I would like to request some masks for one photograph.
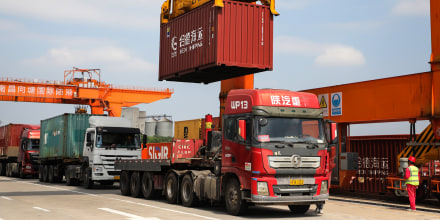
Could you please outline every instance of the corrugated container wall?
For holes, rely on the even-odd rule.
[[[174,124],[174,139],[201,139],[201,124],[202,120],[200,119],[193,119],[195,120],[177,121]]]
[[[176,121],[174,124],[174,139],[204,139],[205,137],[205,119],[203,118],[204,119],[199,119],[180,121]],[[214,132],[219,130],[219,122],[220,118],[218,117],[213,117],[212,121],[213,120],[212,124]]]
[[[172,20],[168,23],[161,25],[160,39],[159,80],[178,81],[183,82],[208,83],[273,69],[273,17],[268,6],[226,0],[223,8],[213,6],[214,0]]]
[[[90,127],[89,122],[89,118],[94,115],[84,114],[66,114],[47,119],[41,121],[40,142],[40,159],[54,158],[73,159],[79,158],[82,155],[84,138],[86,129]]]
[[[34,129],[38,129],[39,127],[38,125],[16,124],[9,124],[0,127],[0,157],[18,157],[19,152],[20,138],[23,129],[25,128]]]
[[[359,158],[358,169],[356,177],[348,190],[367,193],[386,193],[386,177],[390,174],[397,172],[397,155],[405,148],[410,136],[408,135],[385,135],[381,136],[367,136],[349,137],[350,145],[346,152],[359,152]]]

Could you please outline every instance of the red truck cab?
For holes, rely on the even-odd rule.
[[[317,98],[314,94],[270,89],[262,90],[232,90],[228,95],[224,118],[222,149],[222,169],[226,203],[228,207],[228,193],[237,193],[243,201],[258,204],[283,204],[288,205],[292,212],[303,213],[309,209],[310,204],[324,204],[329,195],[329,184],[331,173],[331,164],[334,154],[328,146],[323,116]],[[236,187],[240,187],[238,192],[230,192],[233,185],[227,186],[231,178],[236,178],[239,182]],[[229,204],[229,206],[236,206],[238,210],[242,204]],[[332,131],[327,131],[328,136]]]
[[[39,154],[40,136],[40,126],[32,126],[23,130],[20,141],[20,147],[19,151],[18,160],[21,164],[19,174],[22,178],[24,175],[30,175],[37,176],[39,173],[38,158]]]

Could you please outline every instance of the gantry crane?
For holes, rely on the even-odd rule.
[[[432,52],[430,60],[431,71],[382,79],[333,86],[307,90],[304,92],[311,92],[321,97],[329,112],[328,118],[338,123],[339,148],[348,135],[348,124],[355,124],[381,122],[410,121],[411,140],[398,156],[397,161],[402,157],[416,156],[416,164],[420,165],[433,160],[440,160],[440,1],[430,0],[431,26],[431,38]],[[429,179],[425,184],[440,198],[440,175]],[[428,120],[432,123],[415,139],[415,124],[416,120]],[[403,182],[402,178],[398,176],[392,176],[388,178],[388,188],[396,190],[403,190],[402,185],[394,182]],[[340,187],[344,183],[343,179],[352,176],[340,170]],[[334,104],[338,105],[340,111],[333,113]],[[335,94],[340,94],[339,98],[333,100]],[[348,153],[351,145],[346,141]],[[418,196],[424,194],[417,192]]]
[[[105,110],[109,116],[120,117],[122,107],[129,107],[143,103],[149,103],[172,97],[173,90],[168,88],[164,89],[152,88],[153,89],[116,86],[101,81],[101,74],[99,69],[84,69],[74,68],[64,72],[64,82],[54,81],[43,81],[33,80],[35,81],[16,79],[4,78],[0,79],[0,101],[29,102],[54,103],[68,104],[87,105],[91,107],[91,114],[103,114]]]

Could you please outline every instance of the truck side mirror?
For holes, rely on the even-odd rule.
[[[246,121],[244,120],[238,120],[239,124],[238,122],[238,128],[239,126],[238,132],[239,140],[242,141],[246,141]]]
[[[325,122],[325,136],[328,143],[332,143],[335,139],[337,136],[337,123],[334,122],[330,120],[326,119]]]
[[[147,135],[144,134],[142,137],[143,140],[142,141],[143,146],[142,147],[143,149],[146,145],[147,141]]]

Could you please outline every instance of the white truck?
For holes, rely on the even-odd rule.
[[[120,170],[115,170],[114,163],[116,159],[140,159],[141,153],[140,132],[138,128],[133,128],[130,121],[122,118],[84,114],[65,114],[41,121],[40,146],[40,156],[39,154],[40,168],[39,179],[43,182],[61,182],[65,176],[66,185],[78,185],[82,182],[87,189],[93,187],[95,181],[103,185],[112,185],[114,181],[119,180]]]

